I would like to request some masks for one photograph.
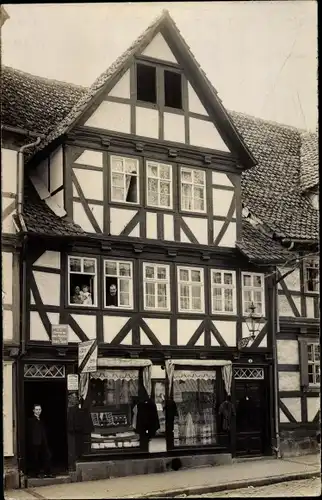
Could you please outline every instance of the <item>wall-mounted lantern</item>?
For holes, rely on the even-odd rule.
[[[261,325],[262,316],[257,314],[255,314],[256,307],[253,302],[252,302],[249,308],[249,314],[246,318],[245,321],[248,329],[250,333],[250,336],[242,338],[238,343],[238,349],[240,349],[248,346],[250,339],[254,341],[260,331]]]

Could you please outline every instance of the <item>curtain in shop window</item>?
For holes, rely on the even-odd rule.
[[[143,368],[143,384],[149,396],[151,396],[151,392],[152,386],[151,382],[152,364],[152,360],[142,359],[137,359],[115,358],[98,358],[98,367],[101,368]]]
[[[222,375],[225,387],[226,392],[229,397],[231,394],[232,373],[232,365],[224,365],[222,368]]]
[[[86,398],[88,393],[89,381],[89,373],[81,373],[79,379],[79,397],[83,399],[84,401]]]

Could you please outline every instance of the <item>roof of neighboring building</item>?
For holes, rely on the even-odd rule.
[[[304,191],[309,190],[318,186],[319,182],[319,163],[318,140],[318,133],[309,133],[305,132],[301,134],[301,161],[300,178],[301,190]]]
[[[29,178],[26,175],[25,182],[24,202],[23,211],[23,216],[28,232],[41,235],[56,236],[75,236],[86,235],[83,229],[75,223],[69,221],[65,218],[61,218],[54,214],[54,213],[38,195]]]

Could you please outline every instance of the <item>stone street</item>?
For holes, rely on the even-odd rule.
[[[247,488],[198,495],[198,497],[206,498],[227,497],[272,497],[301,497],[320,496],[321,492],[321,479],[318,477],[297,481],[289,481],[261,487],[255,487],[251,486]],[[174,498],[193,498],[193,496],[180,495],[180,496]]]

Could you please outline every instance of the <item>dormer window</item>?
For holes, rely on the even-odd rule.
[[[143,102],[162,105],[170,108],[181,109],[183,108],[182,99],[182,76],[179,71],[160,69],[160,72],[157,76],[157,69],[154,65],[138,63],[137,66],[137,100]],[[157,90],[157,78],[162,80],[158,86],[158,93]]]
[[[305,278],[306,290],[308,292],[319,292],[319,263],[318,259],[308,259],[304,261],[305,270],[305,274],[306,280]]]

